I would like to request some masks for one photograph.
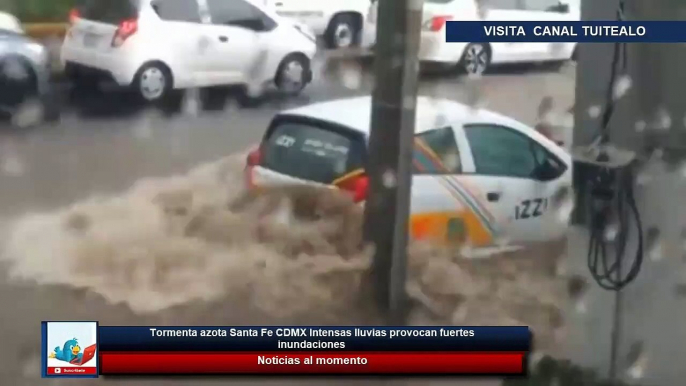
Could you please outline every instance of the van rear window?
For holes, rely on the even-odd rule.
[[[273,128],[270,135],[262,147],[263,151],[262,166],[277,172],[293,177],[325,184],[329,184],[340,177],[363,166],[363,158],[365,142],[360,136],[311,123],[305,123],[298,121],[282,121]]]
[[[126,19],[135,18],[138,14],[138,0],[84,0],[78,8],[82,18],[89,20],[112,24],[117,24]]]

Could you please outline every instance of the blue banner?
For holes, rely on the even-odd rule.
[[[533,21],[522,22],[508,21],[448,21],[446,27],[446,42],[484,43],[549,42],[593,42],[597,43],[606,42],[614,42],[673,43],[681,43],[686,42],[686,21],[589,21],[567,22]]]
[[[150,326],[122,327],[100,326],[98,330],[99,349],[103,352],[108,351],[315,351],[509,351],[525,352],[530,350],[531,334],[527,327],[320,327],[164,327]]]

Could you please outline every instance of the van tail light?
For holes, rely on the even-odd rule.
[[[246,161],[246,166],[251,167],[258,166],[261,162],[261,152],[259,148],[251,151],[248,155]]]
[[[76,8],[72,8],[69,12],[68,17],[69,23],[73,25],[80,17],[80,13],[78,9]]]
[[[357,176],[341,182],[338,186],[340,188],[351,193],[352,193],[353,201],[356,203],[362,202],[366,200],[368,195],[369,185],[369,180],[366,175],[362,174],[362,175]]]
[[[452,20],[454,16],[448,15],[439,15],[431,18],[424,24],[423,29],[428,31],[435,32],[441,31],[444,27],[447,21]]]
[[[246,161],[246,165],[244,173],[245,177],[246,186],[250,188],[254,187],[253,174],[253,167],[260,165],[261,161],[261,152],[259,148],[256,149],[251,151],[248,155]]]
[[[138,28],[138,21],[136,18],[132,18],[121,21],[113,37],[111,45],[113,47],[118,47],[122,45],[126,40],[137,32]]]

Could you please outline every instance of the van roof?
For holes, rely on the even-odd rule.
[[[415,132],[418,133],[433,129],[443,124],[439,121],[448,122],[462,121],[479,122],[488,122],[510,126],[521,129],[523,124],[510,118],[488,110],[476,109],[462,103],[442,98],[419,96],[416,103],[416,117]],[[370,134],[371,118],[371,107],[372,101],[371,96],[362,96],[335,100],[317,103],[284,111],[279,114],[284,115],[296,115],[336,123],[358,131],[366,135]]]

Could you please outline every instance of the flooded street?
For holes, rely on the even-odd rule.
[[[284,108],[319,101],[368,93],[371,85],[368,75],[362,74],[359,88],[325,78],[315,82],[301,97],[286,101],[272,101],[256,109],[241,109],[229,106],[218,111],[186,111],[170,118],[139,107],[123,93],[100,96],[78,104],[69,104],[60,123],[23,130],[4,128],[0,131],[0,223],[6,236],[16,238],[3,241],[14,255],[4,260],[6,272],[12,272],[16,279],[0,281],[0,307],[4,308],[0,340],[13,349],[0,353],[0,377],[7,385],[26,386],[39,382],[39,324],[41,320],[97,320],[106,325],[168,325],[365,324],[376,322],[364,304],[352,307],[344,284],[321,284],[322,269],[317,270],[314,261],[302,263],[314,279],[310,280],[294,265],[276,263],[270,254],[282,251],[283,245],[269,244],[267,249],[242,241],[240,250],[234,245],[220,253],[207,252],[206,246],[170,238],[136,249],[136,241],[160,236],[156,232],[147,233],[146,222],[158,221],[151,211],[149,201],[162,190],[192,190],[212,206],[240,192],[240,172],[246,149],[258,142],[274,113]],[[450,75],[429,75],[423,81],[421,94],[479,104],[534,125],[540,100],[552,96],[558,109],[567,110],[573,103],[574,87],[573,68],[559,72],[529,67],[524,74],[516,68],[482,78],[476,91],[462,78]],[[71,213],[85,213],[89,219],[101,219],[98,237],[131,240],[130,255],[155,260],[146,267],[114,261],[118,255],[111,245],[94,242],[77,257],[67,255],[73,246],[66,244],[64,235],[54,233],[60,226],[59,214],[30,218],[31,213],[49,213],[88,199]],[[354,278],[363,261],[322,254],[322,259],[329,259],[332,271],[343,272],[344,278]],[[230,218],[234,238],[251,226],[248,216]],[[126,384],[194,384],[198,381],[130,381]],[[270,269],[258,278],[249,276],[250,267],[258,263]],[[312,301],[293,312],[271,312],[282,306],[294,306]],[[179,176],[165,181],[144,179]],[[69,381],[51,381],[56,385],[68,385]],[[176,257],[160,257],[165,250]],[[174,271],[174,263],[187,269]],[[198,166],[196,174],[185,174]],[[157,274],[166,277],[155,283]],[[116,199],[96,199],[116,195]],[[101,256],[110,252],[109,261]]]

